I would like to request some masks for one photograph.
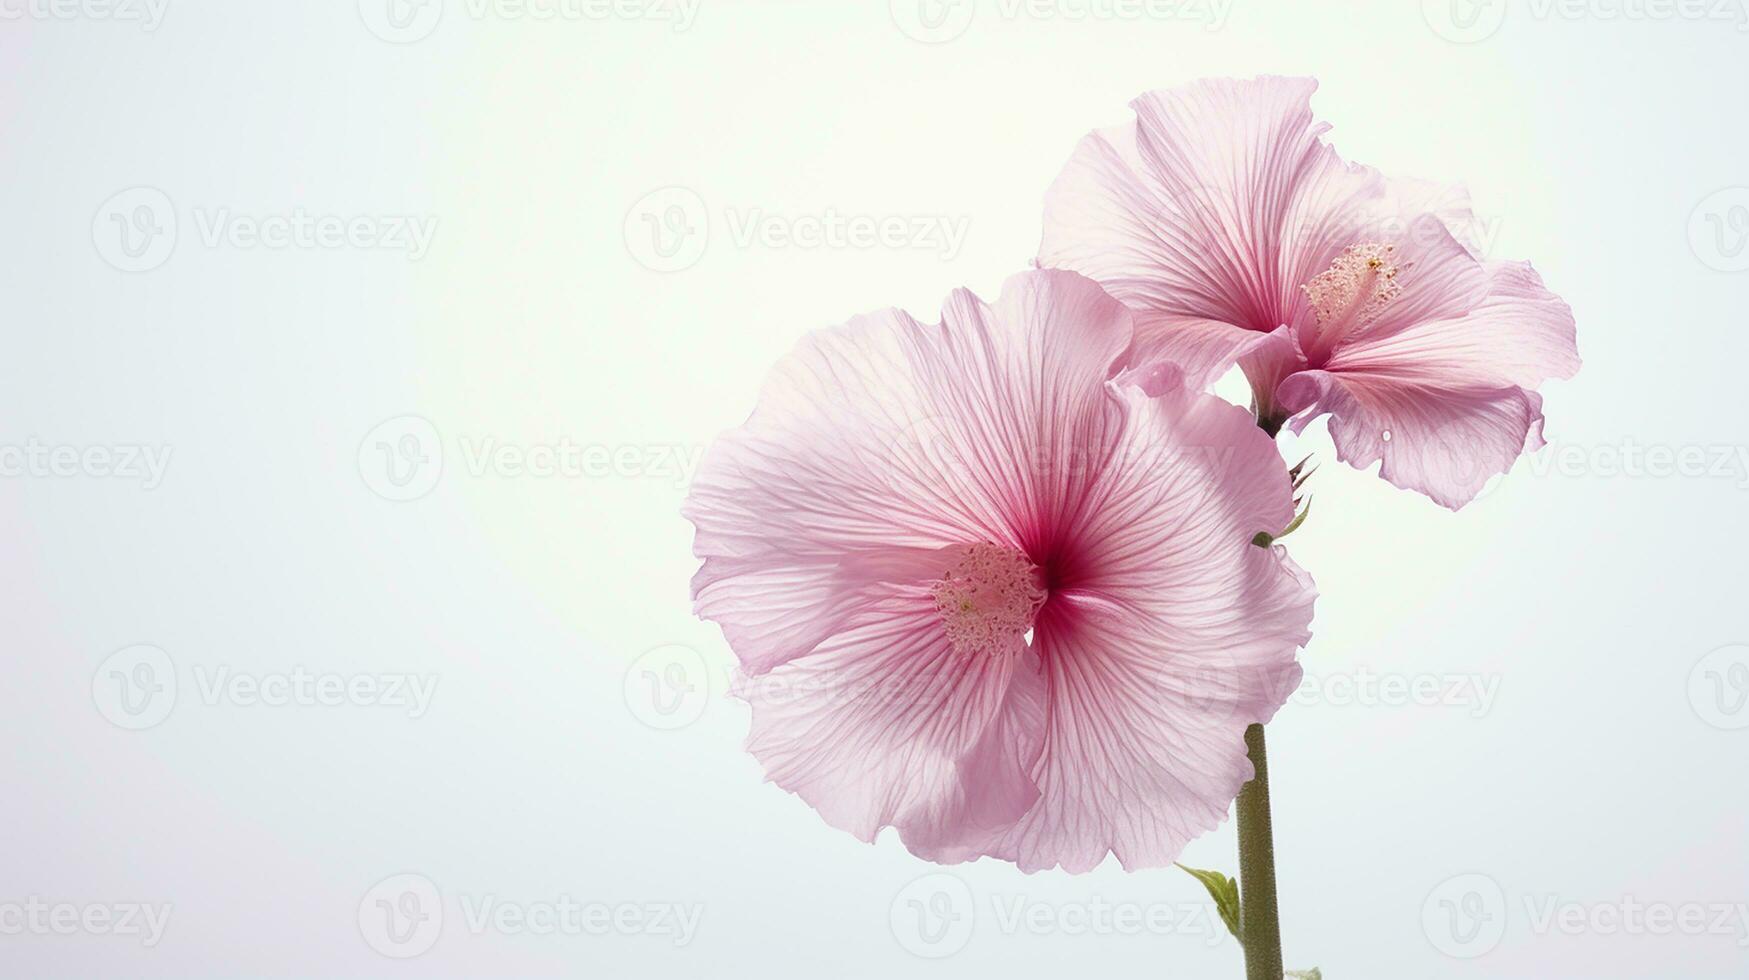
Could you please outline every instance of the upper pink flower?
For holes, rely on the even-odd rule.
[[[1242,731],[1271,717],[1300,680],[1294,651],[1307,640],[1314,591],[1282,552],[1250,544],[1257,531],[1281,529],[1294,515],[1288,476],[1274,446],[1245,412],[1156,372],[1145,391],[1111,381],[1132,338],[1132,316],[1091,281],[1067,272],[1032,272],[1010,279],[994,306],[959,290],[933,326],[891,309],[810,336],[774,370],[749,421],[710,447],[687,504],[703,565],[693,582],[697,612],[720,623],[745,672],[737,692],[752,705],[750,748],[775,782],[811,803],[827,821],[868,841],[891,825],[915,854],[946,863],[993,855],[1029,869],[1092,869],[1111,851],[1130,869],[1170,863],[1189,839],[1216,826],[1251,772]]]
[[[1040,265],[1077,270],[1098,280],[1137,313],[1137,363],[1163,358],[1180,363],[1193,387],[1210,383],[1238,361],[1251,382],[1257,418],[1273,431],[1286,421],[1297,430],[1326,412],[1339,457],[1362,469],[1382,459],[1381,476],[1455,510],[1473,498],[1491,476],[1506,471],[1523,451],[1541,447],[1542,402],[1534,390],[1546,379],[1571,377],[1579,367],[1571,312],[1526,263],[1485,262],[1466,238],[1475,221],[1463,192],[1418,182],[1387,180],[1371,169],[1345,163],[1322,138],[1328,128],[1311,115],[1312,79],[1262,78],[1248,81],[1212,80],[1144,95],[1132,102],[1138,121],[1085,137],[1048,194]]]

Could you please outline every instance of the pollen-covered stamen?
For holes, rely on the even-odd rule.
[[[1002,649],[1029,630],[1046,597],[1037,568],[1020,551],[984,542],[965,549],[958,562],[931,586],[931,594],[955,650],[966,651],[994,651]]]
[[[1364,243],[1348,246],[1334,261],[1330,268],[1302,286],[1317,323],[1317,341],[1313,346],[1325,352],[1338,339],[1373,322],[1403,290],[1398,278],[1401,270],[1397,261],[1395,245],[1375,243]]]

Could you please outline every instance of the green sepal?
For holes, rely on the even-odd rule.
[[[1219,872],[1194,869],[1180,863],[1175,865],[1198,880],[1205,888],[1213,899],[1222,920],[1236,940],[1242,941],[1240,934],[1240,902],[1239,887],[1236,880]]]

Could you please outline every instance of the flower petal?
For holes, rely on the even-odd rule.
[[[1031,550],[1087,477],[1086,465],[1040,465],[1095,457],[1115,436],[1119,415],[1103,391],[1131,337],[1130,314],[1092,282],[1072,273],[1044,271],[1013,277],[993,307],[963,289],[949,298],[940,325],[923,325],[897,309],[859,318],[842,327],[813,334],[775,370],[750,421],[714,444],[705,457],[684,511],[696,526],[695,553],[705,561],[693,582],[697,612],[718,622],[746,670],[757,674],[806,653],[871,606],[882,582],[903,581],[915,556],[952,545],[985,542]]]
[[[1359,234],[1359,203],[1382,193],[1381,178],[1372,170],[1345,164],[1321,137],[1328,127],[1315,121],[1309,105],[1315,80],[1267,77],[1250,80],[1206,80],[1175,89],[1149,92],[1133,102],[1137,123],[1096,132],[1084,139],[1048,194],[1040,264],[1080,271],[1101,281],[1113,294],[1139,312],[1212,321],[1266,333],[1287,322],[1299,299],[1299,289]],[[1137,324],[1142,340],[1183,325],[1182,320],[1151,318]]]
[[[1034,630],[1048,696],[1043,750],[1033,774],[1041,799],[994,852],[1030,871],[1060,865],[1072,872],[1091,870],[1110,851],[1129,869],[1160,866],[1174,861],[1187,841],[1219,825],[1238,790],[1253,775],[1242,737],[1247,726],[1267,721],[1299,684],[1296,649],[1308,640],[1314,592],[1310,581],[1280,551],[1250,544],[1258,530],[1280,530],[1294,515],[1289,478],[1276,449],[1246,412],[1209,396],[1179,390],[1151,402],[1129,392],[1133,423],[1074,538],[1086,558],[1047,603]]]
[[[748,750],[763,764],[771,780],[814,806],[827,822],[871,843],[883,826],[896,826],[909,850],[928,859],[954,863],[977,856],[1032,805],[1038,795],[1027,771],[1036,753],[1041,699],[1036,669],[1016,670],[1030,656],[1019,637],[1002,650],[957,650],[946,639],[928,592],[920,586],[892,587],[868,616],[802,657],[758,677],[742,678],[735,692],[750,703],[754,717]]]
[[[1486,295],[1466,315],[1413,322],[1393,331],[1361,334],[1337,350],[1324,371],[1304,372],[1284,381],[1277,395],[1287,410],[1299,413],[1293,423],[1297,431],[1318,414],[1332,414],[1329,429],[1341,459],[1362,469],[1382,460],[1380,475],[1398,487],[1415,490],[1456,511],[1475,497],[1491,477],[1508,471],[1521,453],[1541,446],[1542,402],[1533,390],[1549,377],[1571,377],[1579,368],[1573,316],[1565,303],[1548,291],[1527,263],[1497,263],[1487,267]]]

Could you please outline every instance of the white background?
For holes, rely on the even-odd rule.
[[[670,7],[545,18],[461,1],[397,33],[378,0],[266,4],[176,0],[161,8],[0,0],[0,268],[6,343],[0,361],[0,746],[0,972],[8,976],[1189,977],[1239,977],[1240,957],[1179,871],[1023,874],[987,861],[939,877],[888,838],[871,848],[827,827],[741,753],[746,711],[718,695],[731,658],[716,628],[691,618],[684,462],[749,411],[764,371],[806,331],[888,304],[930,315],[953,286],[992,294],[1037,245],[1042,193],[1083,131],[1126,120],[1131,96],[1205,75],[1314,73],[1338,150],[1387,171],[1468,183],[1494,258],[1529,258],[1578,314],[1583,372],[1546,390],[1551,447],[1457,516],[1335,462],[1318,430],[1283,452],[1317,451],[1316,511],[1291,548],[1322,587],[1304,693],[1270,730],[1288,964],[1339,978],[1727,978],[1749,973],[1749,924],[1661,936],[1622,908],[1749,903],[1744,541],[1749,485],[1742,397],[1749,268],[1749,39],[1741,6],[1454,1],[1163,7],[1050,4],[704,0],[684,26]],[[828,215],[967,222],[961,248],[800,245],[738,234],[756,214],[791,232]],[[312,677],[416,677],[437,686],[423,714],[364,692],[324,703],[265,704],[214,677],[271,685],[299,670]],[[468,922],[487,897],[525,911],[566,897],[623,914],[605,933],[530,935]],[[31,899],[85,912],[139,902],[171,906],[161,940],[25,919]],[[596,464],[549,476],[474,462],[482,446],[568,446]],[[354,241],[252,244],[248,229],[297,214],[361,221]],[[170,452],[161,482],[116,471],[90,448]],[[625,911],[664,903],[702,914],[687,944]],[[391,936],[376,900],[406,892],[437,921]],[[371,237],[403,215],[437,223],[422,254]],[[1191,846],[1189,863],[1235,870],[1231,825]],[[1440,685],[1441,698],[1408,699],[1379,680]]]

